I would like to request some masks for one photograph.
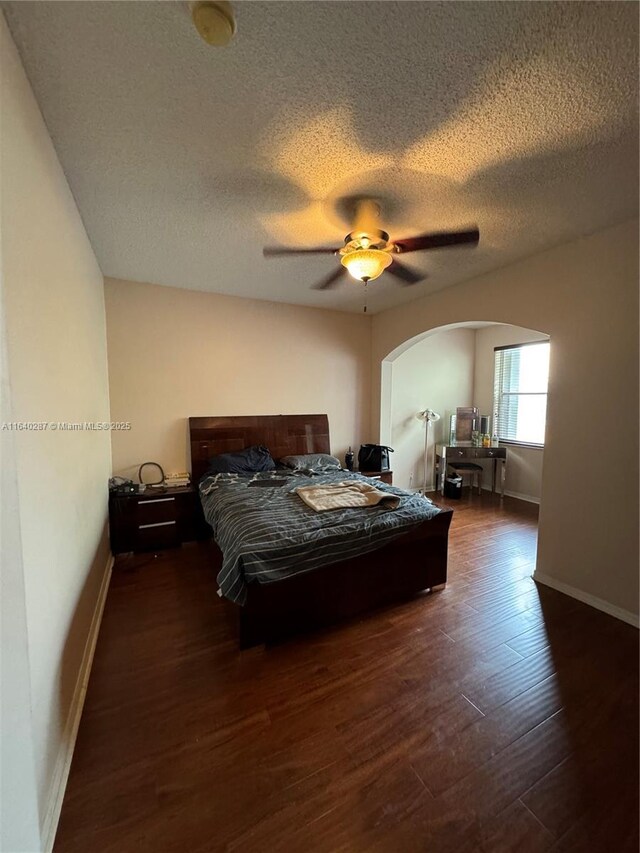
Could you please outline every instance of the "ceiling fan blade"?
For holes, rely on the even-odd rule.
[[[402,264],[394,258],[393,262],[386,271],[387,272],[399,279],[406,285],[412,285],[426,278],[426,274],[417,272]]]
[[[347,272],[346,267],[340,266],[339,268],[333,271],[324,279],[313,286],[313,289],[324,290],[335,286]]]
[[[299,248],[277,247],[263,247],[263,257],[272,257],[288,255],[305,254],[334,254],[339,251],[339,248],[320,247],[314,248]]]
[[[463,245],[476,245],[479,241],[479,230],[476,228],[467,231],[432,233],[420,235],[400,240],[392,240],[397,250],[402,253]]]

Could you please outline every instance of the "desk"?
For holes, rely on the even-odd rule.
[[[444,484],[447,466],[450,462],[489,459],[493,459],[492,493],[496,491],[497,466],[501,461],[501,497],[504,497],[505,480],[507,456],[507,448],[503,446],[493,447],[477,447],[465,445],[448,445],[437,444],[435,450],[436,462],[439,466],[440,484],[439,482],[440,491],[444,494]]]

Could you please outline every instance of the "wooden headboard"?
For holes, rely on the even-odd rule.
[[[306,415],[279,415],[212,417],[189,417],[192,481],[195,485],[207,470],[212,456],[222,453],[237,451],[253,445],[265,445],[276,460],[284,456],[311,453],[330,453],[330,440],[327,414]]]

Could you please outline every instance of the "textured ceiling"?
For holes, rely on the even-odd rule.
[[[266,243],[339,245],[350,226],[341,216],[343,197],[366,192],[383,199],[383,226],[395,237],[477,223],[481,231],[480,247],[409,255],[405,262],[428,273],[425,283],[405,289],[385,275],[369,286],[369,310],[379,311],[633,216],[637,211],[638,159],[637,105],[638,11],[637,3],[527,2],[237,2],[237,37],[227,49],[212,49],[197,38],[184,4],[169,2],[14,2],[3,7],[104,273],[109,276],[343,310],[363,310],[362,286],[350,280],[338,289],[321,293],[309,288],[338,261],[331,257],[263,259],[260,248]]]

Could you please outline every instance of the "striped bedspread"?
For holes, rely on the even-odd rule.
[[[213,529],[214,537],[223,554],[223,564],[217,578],[222,595],[240,605],[245,604],[248,582],[270,583],[375,550],[383,546],[425,520],[432,518],[440,512],[429,500],[377,481],[375,486],[401,498],[396,509],[383,505],[365,508],[346,508],[317,512],[305,504],[295,492],[295,487],[340,482],[351,479],[372,483],[361,475],[341,471],[311,476],[278,471],[247,476],[216,474],[203,477],[199,487],[205,517]],[[255,486],[255,480],[269,481],[269,485]]]

